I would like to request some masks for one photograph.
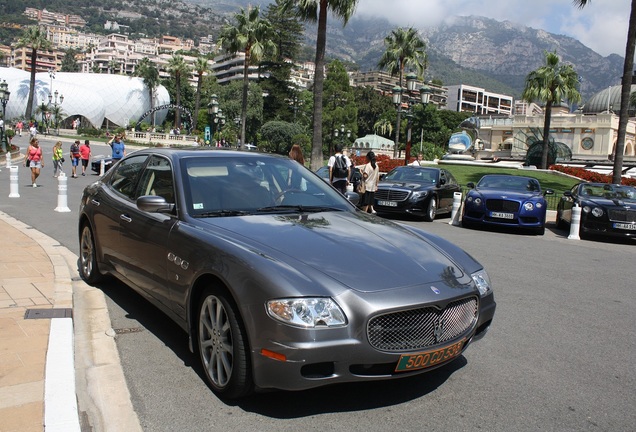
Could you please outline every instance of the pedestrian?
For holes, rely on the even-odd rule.
[[[295,170],[289,169],[287,182],[289,187],[292,189],[302,190],[302,185],[303,179],[298,175],[294,175]],[[297,162],[304,167],[305,162],[302,150],[298,144],[294,144],[291,148],[289,154],[289,158]]]
[[[415,160],[411,163],[408,165],[415,166],[421,166],[421,164],[423,157],[421,153],[419,155],[418,153],[416,160]]]
[[[32,123],[29,129],[30,134],[30,138],[31,140],[37,137],[37,128],[35,124],[36,123]]]
[[[121,159],[126,155],[125,147],[125,143],[124,143],[121,134],[115,134],[113,138],[108,142],[112,149],[112,159],[114,164]]]
[[[16,125],[16,130],[17,128],[20,138],[22,135],[22,131],[24,127],[24,124],[22,120],[19,120]]]
[[[62,170],[64,161],[62,143],[61,141],[57,141],[53,148],[53,156],[52,156],[54,171],[53,177],[58,177]]]
[[[90,160],[92,154],[91,152],[90,143],[88,139],[86,139],[83,145],[80,146],[79,149],[81,159],[82,169],[82,176],[85,176],[86,169]]]
[[[27,166],[31,169],[31,173],[32,187],[36,188],[37,186],[36,181],[40,174],[40,171],[44,164],[42,160],[42,150],[39,145],[37,138],[32,138],[26,153],[25,158],[23,162],[23,166]]]
[[[376,156],[373,151],[369,151],[366,156],[367,162],[362,169],[362,177],[365,184],[365,192],[362,198],[362,211],[369,213],[376,213],[373,207],[376,192],[378,188],[379,168],[376,162]]]
[[[80,163],[81,158],[80,147],[80,141],[75,139],[75,142],[71,145],[70,150],[70,155],[72,167],[72,178],[77,178],[77,167]]]
[[[331,184],[344,195],[349,181],[349,171],[351,166],[351,162],[347,156],[342,153],[342,144],[336,144],[335,149],[336,153],[332,156],[330,158],[328,162],[329,172],[329,176]]]

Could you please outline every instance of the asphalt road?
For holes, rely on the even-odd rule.
[[[550,226],[543,237],[492,231],[475,231],[451,226],[447,217],[431,223],[405,221],[420,226],[461,246],[483,263],[492,278],[498,307],[492,327],[483,340],[470,346],[457,361],[431,373],[410,379],[370,384],[340,385],[297,393],[272,392],[229,403],[219,400],[205,384],[197,361],[188,350],[186,334],[128,288],[114,281],[100,287],[107,295],[113,328],[120,332],[116,340],[133,403],[143,428],[148,431],[211,431],[281,431],[316,430],[385,431],[389,429],[408,431],[634,431],[636,427],[636,297],[634,293],[636,246],[633,242],[615,242],[567,240],[567,233]],[[0,164],[0,210],[49,235],[77,254],[78,245],[76,224],[81,188],[98,178],[95,174],[68,180],[68,203],[71,213],[57,213],[57,183],[50,162],[46,164],[39,188],[31,189],[28,170],[20,166],[20,198],[9,198],[8,170]],[[41,140],[46,159],[50,160],[53,141]],[[108,154],[106,146],[93,145],[93,154]],[[71,143],[64,143],[65,154]]]

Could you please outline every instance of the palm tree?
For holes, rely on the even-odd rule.
[[[379,132],[383,135],[387,135],[388,132],[389,137],[393,131],[393,126],[389,119],[383,118],[374,123],[373,127],[375,132]]]
[[[195,61],[194,65],[194,69],[197,75],[197,85],[195,105],[194,116],[194,120],[193,129],[197,130],[198,117],[199,113],[201,92],[204,74],[210,69],[208,63],[208,59],[204,57],[198,57]]]
[[[154,93],[159,84],[159,72],[155,64],[148,58],[146,56],[140,60],[135,69],[135,76],[142,78],[144,85],[148,88],[150,104],[150,109],[154,109]],[[154,126],[155,112],[151,113],[151,125]]]
[[[283,10],[294,8],[298,16],[306,21],[318,22],[315,61],[315,72],[313,90],[313,131],[311,161],[311,169],[316,170],[323,165],[322,120],[324,72],[324,60],[326,45],[327,19],[329,10],[337,18],[342,19],[345,26],[354,12],[359,0],[283,0]]]
[[[181,79],[183,75],[188,76],[190,72],[190,67],[185,62],[183,56],[177,54],[173,54],[168,63],[168,70],[175,80],[175,89],[176,105],[180,107],[181,103]],[[175,127],[181,129],[180,112],[180,108],[176,108],[175,117]]]
[[[623,73],[621,84],[621,101],[619,117],[619,122],[616,145],[614,151],[614,158],[612,182],[619,185],[622,181],[622,169],[627,125],[629,120],[629,114],[628,114],[634,62],[634,53],[636,49],[636,0],[632,0],[628,31],[626,45],[626,50]],[[580,8],[585,7],[592,0],[573,0],[573,3]]]
[[[554,104],[558,105],[566,100],[577,103],[581,101],[581,96],[577,89],[578,85],[578,75],[572,65],[560,63],[560,60],[556,52],[551,52],[545,51],[545,64],[537,69],[529,73],[526,78],[525,87],[522,93],[522,99],[531,102],[535,100],[545,102],[544,117],[543,144],[541,163],[540,169],[546,169],[548,165],[549,141],[549,136],[552,108]]]
[[[234,15],[235,25],[227,25],[223,28],[218,43],[229,53],[236,53],[241,51],[245,53],[245,57],[243,75],[243,84],[241,114],[241,130],[240,139],[241,145],[245,143],[247,112],[247,101],[249,81],[249,65],[258,63],[265,55],[276,51],[276,46],[272,39],[272,28],[270,22],[264,18],[260,18],[260,7],[254,7],[247,10],[241,8],[239,12]]]
[[[30,26],[25,29],[16,46],[19,48],[25,48],[29,47],[31,49],[30,62],[31,66],[29,92],[25,114],[26,119],[30,119],[33,111],[33,103],[35,88],[35,79],[37,68],[37,55],[38,51],[49,50],[52,48],[52,44],[46,37],[46,33],[38,26]]]
[[[414,28],[410,27],[408,29],[400,28],[395,29],[386,37],[384,41],[386,49],[378,63],[378,67],[382,69],[386,68],[392,76],[399,75],[398,85],[402,90],[402,86],[405,67],[415,68],[421,77],[426,66],[427,59],[425,51],[426,45]],[[397,112],[395,143],[393,157],[396,158],[399,145],[399,141],[401,118],[401,107],[398,107]]]

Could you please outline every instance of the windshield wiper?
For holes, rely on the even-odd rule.
[[[240,210],[216,210],[214,211],[210,211],[198,214],[193,217],[203,218],[204,217],[216,217],[239,216],[243,216],[252,214],[251,212]]]
[[[260,213],[277,212],[309,212],[336,211],[343,211],[343,209],[334,207],[326,206],[314,206],[292,205],[281,205],[277,206],[273,206],[263,207],[256,210]]]

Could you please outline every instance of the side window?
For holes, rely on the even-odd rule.
[[[174,186],[171,166],[168,159],[157,156],[152,156],[143,172],[139,185],[138,192],[135,197],[145,195],[154,195],[164,197],[168,203],[174,203]]]
[[[148,157],[147,155],[139,155],[122,160],[117,166],[111,178],[110,183],[111,188],[130,199],[134,199],[135,190],[144,164]]]
[[[447,184],[454,185],[458,184],[457,183],[456,179],[454,177],[450,172],[446,172],[446,178]]]

